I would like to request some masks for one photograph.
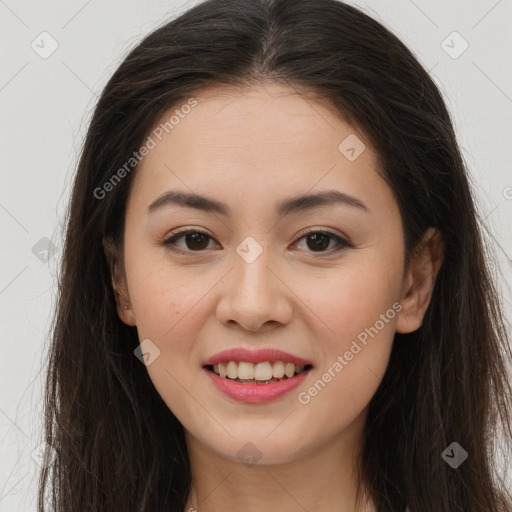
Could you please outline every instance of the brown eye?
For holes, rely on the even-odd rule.
[[[201,251],[207,248],[208,244],[208,239],[212,239],[210,236],[203,232],[195,230],[187,230],[175,234],[171,237],[167,239],[163,242],[163,245],[174,246],[181,250],[194,252]],[[183,238],[185,241],[185,247],[180,247],[176,242]]]
[[[200,250],[205,249],[208,244],[207,238],[204,234],[200,233],[190,233],[185,235],[185,241],[187,248],[195,250]],[[205,243],[206,240],[206,245]]]
[[[332,241],[337,242],[333,245],[339,247],[335,250],[339,250],[350,247],[354,247],[349,242],[335,234],[330,232],[318,231],[311,231],[302,235],[298,240],[306,239],[306,245],[310,252],[330,252],[326,251]]]
[[[184,252],[200,252],[208,249],[208,242],[214,238],[204,232],[197,230],[184,230],[173,235],[164,241],[163,245],[168,246],[173,250]],[[331,252],[328,249],[333,241],[334,252],[347,248],[353,247],[353,245],[344,239],[333,233],[321,231],[309,231],[302,235],[298,240],[306,239],[306,252],[321,253]],[[180,239],[184,240],[184,246],[177,243]]]
[[[322,250],[326,249],[329,245],[331,240],[331,236],[321,233],[317,233],[307,237],[308,242],[308,247],[315,251],[318,249]]]

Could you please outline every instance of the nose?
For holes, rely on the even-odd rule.
[[[290,322],[293,315],[292,299],[293,293],[286,282],[281,276],[274,259],[270,255],[270,250],[265,249],[254,261],[248,262],[237,254],[234,255],[233,262],[234,267],[223,280],[221,296],[217,309],[217,316],[220,321],[226,324],[237,324],[243,329],[253,332],[267,331]]]

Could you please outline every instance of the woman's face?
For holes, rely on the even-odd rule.
[[[188,437],[221,456],[237,461],[247,452],[262,463],[287,462],[342,439],[351,439],[361,430],[367,407],[386,370],[405,289],[402,222],[392,191],[376,171],[376,154],[363,135],[318,100],[309,99],[284,86],[269,85],[243,89],[207,89],[195,96],[195,101],[173,107],[157,124],[174,121],[153,131],[151,147],[138,168],[128,201],[124,238],[124,276],[116,283],[128,302],[118,310],[125,323],[136,325],[145,355],[148,373],[158,393],[183,425]],[[284,384],[241,384],[213,374],[204,365],[220,352],[232,349],[246,349],[262,364],[231,364],[229,370],[262,378],[269,369],[282,376],[281,359],[285,365],[298,358],[312,365],[303,375],[279,382],[296,385],[271,395]],[[164,195],[171,192],[208,198],[179,204]],[[249,355],[221,356],[222,360],[248,363]],[[163,243],[178,231],[198,232],[174,238],[174,243]],[[255,353],[262,349],[281,350],[289,355]],[[302,195],[318,199],[295,200]]]

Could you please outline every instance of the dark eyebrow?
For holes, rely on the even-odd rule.
[[[344,193],[334,190],[329,190],[313,194],[297,196],[283,201],[278,204],[276,208],[277,214],[281,217],[291,213],[311,209],[317,207],[338,204],[346,205],[358,208],[369,213],[369,210],[359,199]],[[160,196],[149,205],[147,209],[148,214],[166,206],[175,205],[184,207],[193,208],[207,212],[213,212],[225,216],[231,216],[231,209],[225,204],[211,198],[188,192],[168,191]]]

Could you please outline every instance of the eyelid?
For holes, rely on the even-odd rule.
[[[309,234],[320,233],[326,234],[339,239],[346,243],[348,245],[352,245],[349,241],[348,237],[340,233],[335,232],[330,228],[312,227],[314,228],[308,228],[298,233],[295,240],[298,240]]]

